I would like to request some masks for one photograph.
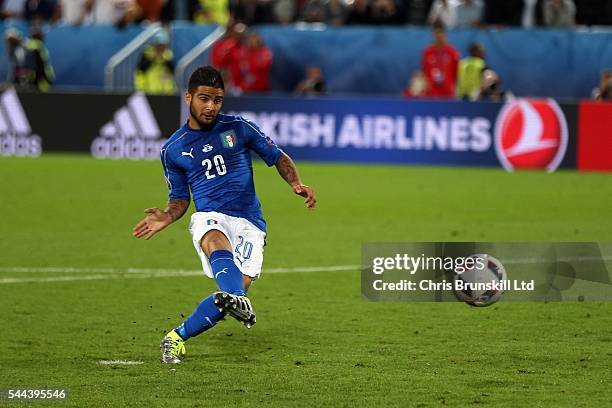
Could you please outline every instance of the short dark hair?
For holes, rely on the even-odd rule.
[[[189,80],[188,88],[188,92],[192,93],[200,86],[208,86],[214,88],[219,88],[224,89],[224,82],[221,73],[212,66],[208,65],[197,68],[192,74]]]

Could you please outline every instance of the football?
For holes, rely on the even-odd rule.
[[[478,307],[484,307],[489,306],[497,302],[502,296],[504,292],[505,281],[507,281],[507,274],[505,269],[499,260],[488,254],[476,254],[469,257],[475,259],[480,258],[484,262],[475,264],[473,268],[465,270],[463,273],[455,273],[453,285],[454,292],[458,300],[466,303],[471,306]]]

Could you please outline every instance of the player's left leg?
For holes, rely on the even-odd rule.
[[[243,282],[244,276],[234,260],[234,253],[228,237],[222,232],[218,230],[211,230],[205,234],[201,242],[202,249],[209,259],[213,275],[221,291],[213,294],[214,298],[214,303],[218,308],[220,312],[227,313],[242,323],[248,328],[256,323],[256,317],[249,298],[247,297]]]
[[[212,273],[221,291],[238,296],[245,296],[246,293],[243,284],[243,275],[234,260],[233,248],[228,238],[224,232],[214,229],[207,232],[203,237],[201,241],[201,247],[203,251],[208,258],[212,271]]]
[[[263,260],[263,256],[266,234],[252,223],[244,218],[227,216],[227,224],[231,233],[231,240],[233,244],[233,265],[239,265],[238,268],[242,274],[243,286],[246,291],[252,282],[260,276]],[[255,315],[250,300],[245,296],[236,296],[226,293],[220,292],[216,294],[215,301],[220,310],[226,312],[249,328],[256,323]]]

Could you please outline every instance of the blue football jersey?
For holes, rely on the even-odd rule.
[[[202,212],[214,211],[228,215],[247,219],[260,229],[265,232],[266,224],[261,211],[261,205],[255,191],[250,151],[255,151],[268,166],[275,165],[282,153],[275,143],[261,132],[255,124],[239,116],[219,114],[216,122],[212,128],[207,130],[197,130],[189,128],[186,124],[173,134],[161,148],[161,159],[169,191],[169,199],[177,199],[190,200],[190,191],[197,211]]]

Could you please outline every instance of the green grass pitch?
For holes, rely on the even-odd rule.
[[[361,241],[612,241],[612,175],[569,172],[508,174],[498,169],[334,165],[298,163],[305,182],[317,188],[319,199],[317,210],[308,212],[274,171],[256,163],[256,183],[269,227],[263,274],[249,293],[258,314],[258,324],[249,331],[231,319],[187,343],[187,357],[181,365],[169,367],[159,363],[159,343],[164,333],[181,322],[202,298],[214,290],[214,282],[202,276],[154,275],[160,269],[195,271],[200,265],[187,233],[187,216],[148,242],[131,238],[131,229],[147,206],[163,206],[167,197],[160,164],[156,162],[98,161],[82,156],[47,155],[39,159],[0,158],[0,308],[3,317],[0,338],[0,388],[61,387],[70,391],[68,400],[56,406],[255,406],[357,406],[440,407],[444,406],[555,407],[612,406],[612,305],[608,303],[499,303],[490,308],[474,309],[460,303],[375,303],[361,300],[358,270],[324,271],[333,267],[359,264]],[[265,273],[266,268],[319,267],[323,272],[295,273]],[[137,365],[101,365],[100,360],[125,360],[143,362]]]

